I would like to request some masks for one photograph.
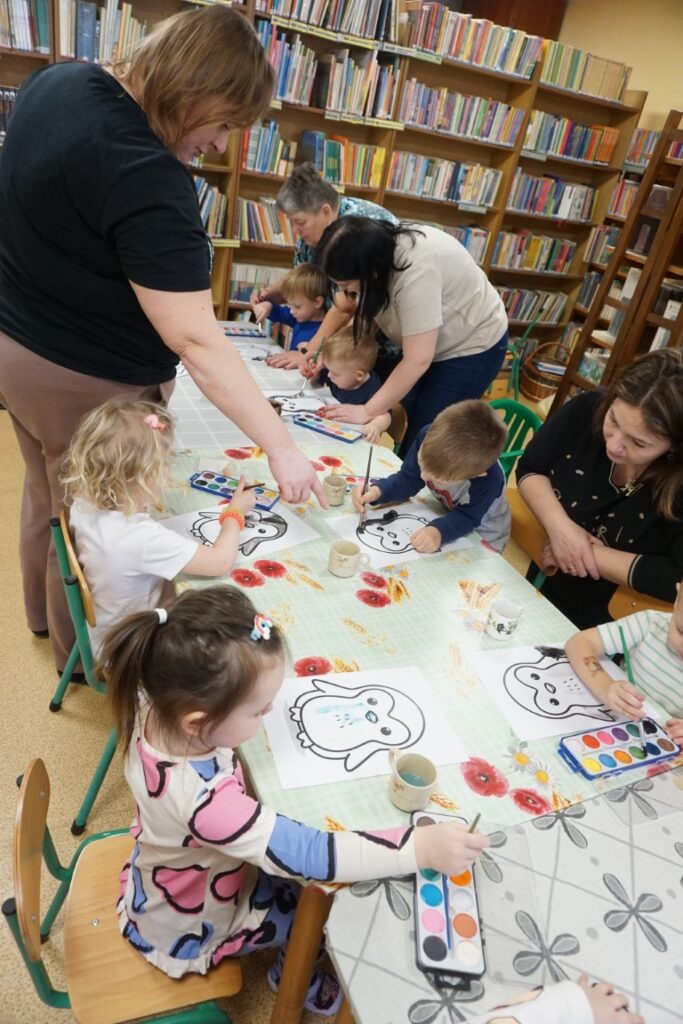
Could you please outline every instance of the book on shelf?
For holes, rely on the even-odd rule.
[[[49,0],[0,0],[0,46],[17,50],[50,54],[50,23]]]
[[[270,3],[257,2],[257,11],[276,15],[282,18],[304,23],[338,33],[372,39],[387,39],[396,43],[398,36],[398,14],[399,0],[332,0],[274,0]]]
[[[621,62],[599,57],[587,52],[555,40],[547,40],[547,51],[542,67],[540,79],[542,83],[600,98],[620,101],[627,86],[632,69]]]
[[[640,255],[647,255],[657,230],[657,222],[641,217],[637,225],[632,239],[628,249],[634,253]]]
[[[259,242],[285,247],[294,245],[294,238],[289,220],[277,207],[275,200],[267,197],[262,197],[260,201],[247,200],[239,196],[238,201],[238,226],[239,238],[244,241]]]
[[[586,309],[590,308],[603,276],[600,272],[594,271],[589,271],[584,277],[579,290],[576,301],[577,305]]]
[[[249,303],[252,292],[256,289],[260,289],[272,285],[282,277],[283,271],[281,267],[265,266],[261,264],[247,264],[234,262],[231,267],[229,290],[229,301]]]
[[[109,63],[126,58],[146,34],[147,24],[133,17],[133,3],[122,3],[119,9],[118,0],[106,0],[101,6],[82,0],[59,0],[59,27],[58,52],[61,57],[104,63]]]
[[[667,299],[661,314],[667,321],[677,322],[683,303],[683,296],[679,293],[679,299]],[[673,330],[659,325],[654,335],[649,350],[654,351],[668,346]]]
[[[639,183],[622,177],[616,184],[610,198],[608,210],[608,215],[625,218],[629,213],[638,191],[639,187]]]
[[[653,184],[647,197],[645,206],[651,210],[664,211],[673,193],[673,187],[659,184]]]
[[[641,273],[641,267],[629,267],[621,289],[621,299],[624,301],[630,301],[633,297],[639,281]]]
[[[487,208],[494,204],[502,176],[502,171],[482,165],[450,161],[397,150],[393,154],[387,187],[390,191]]]
[[[410,224],[418,228],[421,226],[434,227],[455,238],[469,253],[479,266],[483,263],[491,233],[488,229],[482,228],[475,225],[445,225],[432,221],[410,219]]]
[[[0,86],[0,145],[2,144],[7,130],[8,122],[15,104],[18,91],[18,88],[6,86]]]
[[[601,383],[611,353],[603,348],[588,347],[583,353],[578,368],[578,375],[583,378],[597,385]],[[593,332],[596,337],[600,332]],[[597,340],[605,340],[601,338]]]
[[[203,177],[195,176],[194,180],[202,221],[209,237],[215,238],[224,236],[227,208],[227,197],[216,187],[211,185]]]
[[[273,121],[266,121],[243,132],[242,141],[241,163],[242,169],[281,176],[288,176],[293,170],[298,147],[297,141],[287,141],[281,137],[277,123]]]
[[[398,118],[407,125],[427,128],[452,135],[482,140],[510,146],[514,146],[524,115],[523,110],[489,98],[450,91],[446,87],[431,88],[421,83],[415,78],[411,78],[404,84]]]
[[[315,51],[305,45],[299,33],[294,33],[291,38],[271,22],[257,19],[256,26],[257,34],[264,48],[267,57],[275,72],[276,82],[274,93],[275,98],[296,104],[309,106],[318,62]]]
[[[376,50],[362,50],[352,51],[347,47],[320,54],[312,103],[344,116],[390,119],[394,107],[399,71],[399,59],[391,55],[379,55]]]
[[[500,286],[495,286],[505,306],[509,320],[516,321],[531,322],[540,314],[539,323],[559,323],[569,298],[564,292],[524,289]]]
[[[386,156],[386,147],[354,142],[344,136],[327,134],[321,131],[305,130],[300,135],[298,152],[300,160],[312,162],[323,177],[335,184],[364,186],[379,189]]]
[[[596,189],[591,186],[565,181],[550,175],[545,175],[540,177],[529,174],[518,167],[515,172],[508,201],[508,209],[515,211],[553,217],[560,220],[575,221],[586,221],[592,218],[596,197]]]
[[[620,228],[613,225],[599,225],[592,228],[589,237],[583,259],[587,263],[593,263],[606,266],[612,254],[620,232]]]
[[[518,232],[500,231],[496,239],[492,260],[492,266],[502,268],[530,270],[560,274],[568,273],[577,243],[554,236],[538,235],[526,230],[522,230]]]
[[[620,135],[619,129],[604,125],[587,125],[575,122],[566,117],[532,109],[522,150],[539,156],[552,155],[609,165]]]
[[[646,167],[662,133],[657,130],[641,128],[636,128],[632,134],[624,160],[624,166],[629,165],[642,168]]]
[[[676,141],[672,141],[669,147],[668,151],[667,156],[672,159],[683,159],[683,142]]]
[[[664,278],[661,284],[657,299],[653,308],[653,313],[667,319],[676,320],[678,313],[678,309],[683,301],[683,283],[680,279]],[[674,316],[670,315],[672,307],[679,307],[674,309]]]
[[[581,334],[583,327],[582,322],[571,320],[564,326],[562,335],[561,344],[571,353],[576,342]]]

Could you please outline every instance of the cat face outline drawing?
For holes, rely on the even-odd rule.
[[[616,717],[575,675],[563,649],[546,646],[537,646],[538,660],[513,663],[506,669],[503,679],[503,684],[510,698],[526,711],[538,717],[552,719],[564,719],[579,715],[606,722],[616,722]]]

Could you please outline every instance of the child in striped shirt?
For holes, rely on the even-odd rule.
[[[639,719],[643,716],[642,706],[646,696],[656,701],[670,717],[664,727],[672,740],[683,746],[683,599],[679,583],[672,615],[647,610],[578,633],[569,640],[565,648],[567,656],[574,670],[587,686],[612,710],[633,719]],[[611,655],[622,653],[619,625],[623,630],[629,651],[633,675],[642,693],[626,680],[614,680],[602,668],[597,660],[602,654]]]

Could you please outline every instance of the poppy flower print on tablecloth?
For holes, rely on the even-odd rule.
[[[385,577],[369,572],[362,573],[360,578],[364,584],[369,587],[380,590],[386,589],[388,585]]]
[[[325,675],[333,670],[333,666],[326,658],[318,656],[312,656],[303,658],[294,663],[294,670],[296,675],[301,677],[321,675]]]
[[[252,588],[264,585],[265,581],[264,577],[258,572],[253,571],[249,569],[234,569],[231,573],[231,579],[240,586],[247,588]]]
[[[254,448],[238,448],[236,449],[228,449],[224,451],[225,455],[231,458],[239,460],[245,460],[251,457]]]
[[[482,758],[473,757],[461,764],[460,768],[466,783],[473,791],[482,796],[491,796],[502,797],[507,794],[509,787],[507,779],[497,768]]]
[[[391,599],[388,595],[378,590],[363,589],[356,592],[357,599],[369,606],[379,608],[387,606],[391,603]]]
[[[287,571],[286,567],[281,563],[274,561],[261,559],[254,562],[254,569],[259,572],[264,576],[268,578],[281,578],[286,575]]]
[[[510,795],[518,808],[532,815],[547,814],[551,813],[553,809],[551,804],[547,799],[537,792],[533,790],[524,788],[519,788],[510,791]]]
[[[319,460],[322,463],[327,467],[336,469],[342,466],[342,460],[336,457],[332,456],[321,456]]]

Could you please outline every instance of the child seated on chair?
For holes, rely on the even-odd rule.
[[[221,516],[222,526],[214,546],[205,546],[188,537],[183,537],[152,518],[147,511],[159,501],[167,481],[173,446],[173,420],[165,408],[149,401],[115,398],[94,409],[82,419],[66,457],[62,481],[72,505],[68,513],[79,559],[92,594],[97,625],[89,632],[95,656],[108,627],[124,615],[159,605],[164,584],[183,572],[204,576],[219,576],[229,571],[236,558],[246,514],[255,505],[254,491],[244,491],[243,479]]]
[[[135,799],[137,812],[131,830],[136,846],[123,872],[118,909],[122,934],[148,961],[174,979],[191,972],[205,974],[225,958],[276,947],[281,951],[267,974],[271,987],[277,990],[282,972],[283,955],[301,889],[301,879],[347,883],[431,870],[460,875],[490,843],[488,837],[453,822],[372,832],[322,832],[286,817],[248,795],[235,749],[257,734],[284,680],[286,648],[283,635],[273,621],[258,613],[246,595],[232,586],[186,591],[168,607],[131,615],[112,628],[103,644],[102,668],[123,751],[125,776]],[[320,958],[308,987],[306,1009],[329,1016],[337,1012],[342,996],[336,977],[319,970]]]
[[[683,599],[679,582],[672,615],[652,610],[640,611],[615,621],[610,621],[575,634],[566,645],[566,654],[575,672],[589,688],[608,707],[620,715],[636,720],[643,717],[643,702],[647,696],[657,702],[670,717],[663,727],[673,741],[683,746]],[[601,655],[619,655],[623,651],[619,629],[620,625],[627,643],[630,662],[637,687],[625,680],[615,680],[606,673],[597,660]]]
[[[294,351],[316,334],[325,315],[325,303],[329,290],[329,284],[325,275],[310,263],[304,263],[291,270],[282,281],[280,289],[287,305],[280,305],[267,301],[252,302],[252,308],[257,324],[269,319],[275,323],[283,324],[292,328],[288,351]]]
[[[475,531],[496,551],[502,551],[510,536],[511,517],[505,494],[506,485],[505,474],[498,460],[505,443],[507,428],[490,406],[479,400],[466,400],[445,408],[431,424],[419,432],[399,471],[372,486],[362,495],[362,487],[355,488],[352,495],[355,507],[360,511],[364,506],[402,502],[415,495],[426,485],[447,510],[446,514],[412,534],[410,539],[414,548],[421,553],[434,553],[443,545]]]
[[[377,359],[379,348],[377,342],[366,332],[356,342],[352,329],[349,325],[325,341],[320,358],[322,365],[313,378],[313,384],[317,386],[327,385],[336,403],[360,405],[364,404],[381,388],[381,381],[373,369]],[[363,426],[363,432],[367,440],[373,442],[387,429],[391,421],[391,413],[384,413]],[[328,407],[321,413],[334,419],[334,407]]]

